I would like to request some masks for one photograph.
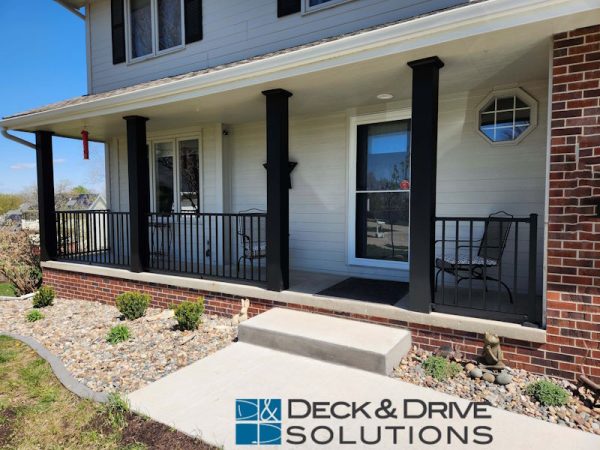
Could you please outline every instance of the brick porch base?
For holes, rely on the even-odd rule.
[[[199,296],[204,296],[207,313],[230,316],[240,311],[240,297],[230,296],[164,285],[112,278],[44,268],[44,283],[53,287],[61,298],[95,301],[112,305],[116,296],[124,291],[139,291],[152,295],[152,306],[164,308],[182,301],[195,299]],[[480,351],[482,336],[478,334],[412,323],[377,317],[336,312],[330,310],[252,298],[249,315],[254,316],[274,307],[290,308],[323,314],[339,316],[351,319],[410,329],[414,343],[426,350],[434,350],[441,345],[453,342],[470,357],[475,357]],[[502,339],[502,346],[506,359],[512,367],[521,368],[533,372],[574,380],[579,368],[575,364],[576,357],[581,360],[582,349],[565,347],[553,342],[553,336],[549,336],[550,343],[540,344],[508,339]],[[596,376],[600,376],[600,367],[585,367]]]

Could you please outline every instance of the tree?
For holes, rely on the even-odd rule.
[[[0,215],[5,213],[11,210],[16,209],[23,203],[23,199],[21,196],[14,194],[0,194]]]
[[[87,194],[90,193],[89,189],[84,186],[80,185],[78,185],[73,188],[71,192],[75,195]]]

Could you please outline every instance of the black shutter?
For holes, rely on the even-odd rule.
[[[278,17],[281,17],[300,12],[301,10],[301,0],[278,0],[278,5],[277,11]]]
[[[112,37],[112,44],[113,64],[117,64],[125,62],[126,58],[125,33],[125,23],[124,4],[124,0],[111,0],[111,15]]]
[[[202,5],[202,0],[184,0],[185,28],[185,40],[186,44],[198,41],[203,38],[203,28]]]

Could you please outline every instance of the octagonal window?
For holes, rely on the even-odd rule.
[[[478,111],[478,130],[486,139],[492,143],[515,143],[519,141],[536,126],[537,108],[537,104],[534,99],[520,89],[507,91],[495,92],[489,95],[484,101]]]

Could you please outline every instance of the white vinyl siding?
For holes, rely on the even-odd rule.
[[[277,19],[277,2],[273,0],[230,0],[226,2],[219,0],[203,0],[204,37],[202,41],[187,45],[183,51],[167,54],[138,63],[113,65],[111,48],[110,0],[97,0],[90,5],[92,85],[89,92],[97,93],[167,76],[184,73],[243,59],[341,34],[422,14],[468,2],[464,0],[356,0],[309,14],[295,14]]]

